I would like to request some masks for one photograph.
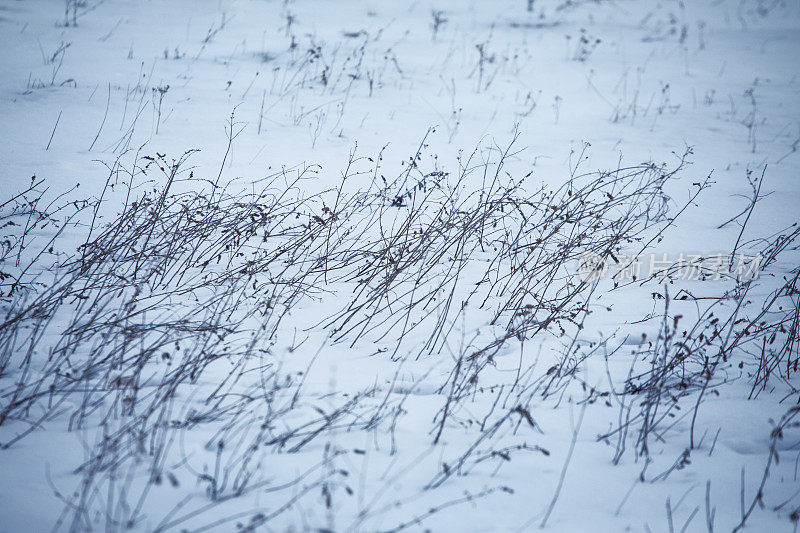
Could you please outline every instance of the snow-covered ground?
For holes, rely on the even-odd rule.
[[[800,511],[800,388],[798,344],[800,177],[800,3],[795,0],[592,0],[357,2],[238,0],[1,0],[0,5],[0,306],[0,531],[88,530],[449,531],[797,531]],[[600,260],[606,271],[585,271],[589,257]]]

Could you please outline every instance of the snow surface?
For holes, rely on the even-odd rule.
[[[104,198],[96,226],[112,221],[124,202],[124,189],[103,192],[113,162],[131,166],[138,155],[176,157],[191,149],[192,175],[253,191],[282,170],[292,176],[310,168],[298,187],[309,196],[320,192],[330,208],[351,154],[357,173],[341,189],[350,193],[369,189],[375,176],[401,177],[419,148],[412,177],[434,172],[457,173],[470,154],[491,169],[518,133],[500,174],[503,179],[527,178],[530,190],[559,188],[577,168],[581,174],[652,162],[674,169],[689,146],[688,164],[664,185],[674,216],[708,176],[711,182],[649,248],[647,253],[730,253],[741,232],[737,223],[717,227],[748,206],[748,170],[757,179],[765,167],[763,189],[741,242],[782,232],[800,220],[800,61],[800,2],[757,0],[677,1],[535,1],[531,12],[523,0],[385,2],[93,0],[75,2],[77,25],[64,15],[65,2],[6,0],[0,2],[0,176],[3,200],[24,190],[33,175],[45,180],[46,198]],[[591,391],[621,391],[636,347],[658,337],[666,290],[716,298],[731,286],[727,281],[652,281],[611,290],[609,280],[601,280],[582,328],[506,342],[471,393],[448,418],[435,444],[457,354],[496,334],[491,307],[469,306],[448,318],[449,338],[434,354],[419,348],[428,335],[414,331],[402,345],[392,336],[336,342],[324,320],[347,306],[355,286],[339,279],[298,300],[273,336],[252,349],[262,363],[294,380],[286,393],[300,395],[299,406],[276,424],[292,428],[367,392],[351,414],[300,448],[262,444],[251,463],[253,491],[215,501],[208,486],[220,457],[236,468],[237,448],[251,445],[270,397],[245,407],[254,414],[219,451],[215,435],[225,418],[177,429],[161,473],[177,481],[148,485],[152,454],[126,458],[115,483],[131,476],[128,494],[116,492],[104,480],[93,489],[85,513],[73,513],[84,475],[79,466],[91,458],[105,431],[95,419],[69,429],[80,399],[70,397],[33,431],[0,452],[0,531],[110,529],[231,530],[248,526],[267,531],[374,531],[398,528],[439,531],[525,531],[539,528],[556,493],[546,531],[705,531],[712,508],[714,531],[733,530],[758,491],[766,464],[771,465],[762,499],[744,525],[747,531],[797,531],[790,515],[800,507],[800,430],[790,427],[777,445],[780,461],[773,462],[770,446],[773,425],[799,400],[797,371],[749,399],[759,361],[744,351],[734,353],[719,369],[697,412],[689,463],[669,471],[686,450],[699,389],[690,390],[650,444],[649,460],[636,453],[634,429],[617,465],[615,439],[597,439],[618,426],[621,410],[614,395],[592,396]],[[520,366],[531,383],[553,365],[573,339],[592,355],[578,365],[573,381],[549,396],[533,395],[526,407],[536,424],[515,413],[487,438],[481,420],[491,425],[514,405],[495,406],[500,385],[509,390]],[[222,357],[177,394],[170,420],[185,420],[240,361]],[[749,299],[764,299],[800,261],[798,250],[790,248],[763,272]],[[8,443],[46,413],[38,404],[0,424],[0,443]],[[63,233],[49,262],[73,255],[86,238],[86,221]],[[668,313],[696,316],[707,300],[673,300]],[[6,406],[19,376],[12,367],[0,376],[1,405]],[[468,450],[475,451],[459,471],[434,488],[430,484]],[[365,421],[383,401],[390,415],[372,428]],[[477,169],[464,187],[485,191],[484,173]],[[43,361],[59,336],[49,333],[35,356]],[[235,319],[258,330],[259,308]],[[251,372],[231,391],[252,394]],[[64,329],[70,316],[67,305],[50,326]],[[189,191],[205,185],[182,180],[175,189]],[[119,522],[141,501],[132,523]],[[13,309],[5,285],[3,311]],[[154,173],[147,187],[164,185]],[[257,518],[281,510],[263,525]],[[491,249],[474,261],[491,261]],[[435,12],[443,21],[434,33]]]

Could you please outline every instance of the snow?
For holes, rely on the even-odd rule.
[[[191,150],[169,193],[188,199],[191,193],[241,195],[228,202],[211,229],[238,224],[236,202],[253,193],[263,205],[282,194],[310,229],[319,216],[318,241],[308,240],[308,254],[231,283],[242,304],[227,315],[213,313],[214,287],[178,294],[201,277],[192,261],[172,265],[177,293],[155,298],[159,272],[125,286],[125,299],[140,287],[154,306],[124,324],[131,329],[186,316],[234,331],[225,338],[167,328],[162,345],[153,332],[87,337],[67,359],[79,369],[90,354],[159,347],[141,368],[133,411],[125,411],[127,367],[97,367],[77,389],[47,359],[70,338],[68,326],[102,324],[118,304],[90,304],[73,295],[59,302],[25,364],[28,336],[38,321],[6,322],[36,295],[2,284],[0,409],[9,410],[19,383],[65,386],[0,421],[0,531],[99,529],[167,530],[378,531],[402,528],[437,531],[523,531],[543,528],[552,531],[689,531],[729,531],[740,525],[768,467],[762,500],[745,521],[744,531],[792,531],[800,504],[800,427],[789,424],[773,439],[773,427],[800,402],[798,374],[784,360],[758,395],[760,341],[735,347],[714,369],[712,380],[664,390],[669,415],[648,440],[648,455],[639,454],[637,421],[630,425],[620,454],[617,430],[626,411],[638,413],[645,394],[622,394],[626,379],[650,367],[650,348],[676,320],[676,338],[710,308],[723,323],[732,316],[754,321],[768,296],[797,274],[800,255],[793,241],[738,300],[731,280],[647,280],[614,287],[608,276],[576,298],[591,312],[522,339],[511,335],[484,366],[464,397],[448,406],[448,394],[466,357],[504,334],[513,315],[494,316],[507,301],[480,281],[497,256],[488,240],[457,261],[450,241],[437,263],[415,263],[374,305],[376,321],[362,333],[344,318],[405,256],[386,257],[364,281],[341,274],[359,271],[380,234],[418,243],[401,229],[406,215],[423,204],[413,231],[439,227],[436,206],[453,205],[453,220],[502,187],[518,186],[523,196],[588,182],[594,175],[654,162],[653,177],[667,173],[668,218],[655,219],[620,251],[645,257],[756,253],[800,220],[800,63],[800,2],[757,0],[680,1],[536,0],[530,12],[525,1],[312,2],[306,1],[29,0],[0,3],[0,204],[43,178],[43,205],[103,198],[93,224],[93,208],[81,211],[29,273],[21,270],[56,233],[52,225],[35,228],[25,252],[2,257],[0,271],[13,277],[39,275],[38,295],[61,286],[57,275],[136,198],[159,198],[172,162]],[[279,323],[268,286],[326,255],[338,270],[316,276]],[[170,373],[204,343],[222,351],[154,411],[146,411]],[[428,282],[414,284],[423,264],[443,280],[458,265],[460,277],[424,309],[401,306]],[[425,180],[414,195],[379,212],[368,203],[383,186],[397,196]],[[763,171],[761,194],[743,231],[744,216],[718,227],[744,210]],[[509,275],[509,292],[529,281],[503,262],[492,276]],[[20,218],[0,219],[1,239],[21,234]],[[195,237],[185,235],[165,248],[189,252]],[[221,230],[196,251],[198,257],[226,238]],[[125,437],[108,453],[104,437],[122,429]],[[146,175],[137,172],[129,194],[127,170],[143,167],[155,157]],[[123,258],[137,245],[107,268],[128,277]],[[444,325],[432,348],[428,342],[439,318]],[[571,272],[558,271],[552,297]],[[455,285],[453,304],[446,314],[442,303]],[[797,294],[782,299],[783,308],[797,306]],[[342,212],[352,216],[328,234]],[[224,272],[227,257],[209,269]],[[481,293],[462,308],[471,290]]]

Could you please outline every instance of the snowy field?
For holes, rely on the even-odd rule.
[[[0,531],[611,531],[799,531],[800,497],[800,4],[797,0],[637,0],[390,1],[228,0],[0,0]]]

